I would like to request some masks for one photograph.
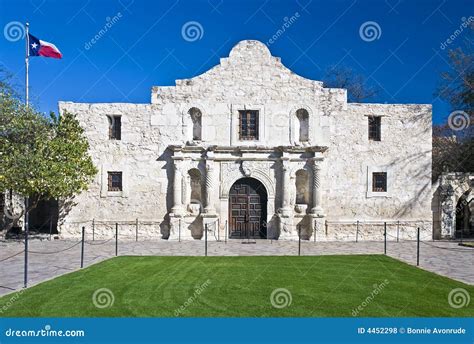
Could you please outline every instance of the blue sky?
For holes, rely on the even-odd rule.
[[[141,0],[100,1],[2,0],[0,4],[0,23],[4,35],[0,38],[0,62],[15,75],[15,82],[24,88],[24,41],[15,39],[12,22],[30,22],[30,32],[40,39],[54,43],[63,53],[63,60],[35,57],[30,62],[30,95],[42,111],[56,111],[59,99],[81,102],[129,102],[146,103],[150,101],[150,90],[153,85],[174,85],[174,79],[194,77],[219,63],[219,58],[227,56],[232,46],[242,39],[255,39],[267,42],[287,20],[294,16],[292,23],[269,47],[273,55],[281,57],[283,63],[299,75],[319,80],[328,66],[337,64],[349,67],[368,77],[368,83],[382,90],[372,102],[403,103],[433,103],[434,123],[444,121],[451,109],[434,95],[440,72],[448,70],[447,51],[461,43],[463,33],[444,50],[439,47],[461,24],[463,19],[473,15],[474,2],[470,0],[450,1],[427,0],[333,1],[300,0],[296,1],[178,0],[145,1]],[[360,35],[360,27],[367,22],[375,22],[376,37]],[[183,26],[192,21],[201,33],[196,37],[183,35]],[[110,26],[104,34],[98,34],[108,22]],[[99,38],[94,44],[90,42],[97,34]]]

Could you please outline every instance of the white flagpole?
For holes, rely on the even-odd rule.
[[[28,196],[26,196],[25,199],[24,225],[25,233],[25,238],[24,243],[25,241],[24,256],[24,288],[26,288],[28,284],[28,245],[29,227],[28,204]],[[29,70],[29,23],[26,23],[25,38],[26,45],[25,66],[26,73],[25,78],[25,98],[26,106],[29,107],[29,74],[28,76]]]
[[[26,44],[25,66],[26,72],[26,79],[25,83],[26,87],[25,92],[25,99],[27,107],[29,104],[29,23],[26,23],[26,30],[25,34]]]

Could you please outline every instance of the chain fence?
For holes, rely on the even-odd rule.
[[[353,251],[369,254],[390,254],[399,247],[409,243],[408,252],[412,258],[411,264],[419,266],[423,251],[423,247],[428,247],[432,250],[439,251],[440,256],[447,251],[472,257],[474,253],[474,248],[451,245],[462,243],[454,240],[448,241],[435,241],[430,231],[419,227],[409,233],[406,228],[402,229],[399,223],[391,223],[390,231],[387,227],[387,222],[369,223],[372,240],[365,240],[364,229],[364,223],[358,220],[353,223],[355,230],[352,234],[346,236],[344,241],[332,241],[322,240],[325,227],[315,221],[311,235],[303,234],[306,229],[302,226],[296,226],[296,240],[260,240],[250,237],[242,237],[238,239],[229,238],[229,226],[227,222],[223,223],[216,221],[205,223],[201,240],[183,240],[179,235],[177,240],[169,240],[172,242],[150,240],[146,233],[152,229],[156,232],[156,227],[161,225],[161,222],[141,222],[137,220],[133,221],[114,222],[110,221],[91,221],[89,226],[81,226],[81,240],[52,240],[50,246],[57,242],[63,246],[54,250],[48,249],[41,250],[28,248],[28,231],[20,244],[24,244],[24,248],[5,257],[0,257],[0,266],[16,259],[18,266],[18,256],[24,255],[23,263],[24,267],[24,287],[28,286],[28,256],[55,256],[51,258],[64,270],[72,270],[84,267],[85,258],[92,256],[102,258],[113,256],[119,256],[119,249],[123,247],[123,254],[130,255],[185,255],[218,256],[227,254],[227,250],[232,250],[239,256],[239,244],[257,244],[250,248],[243,248],[243,255],[262,255],[262,248],[267,253],[274,255],[289,255],[302,256],[326,254],[323,250],[332,245],[343,249],[347,247],[347,254]],[[64,253],[72,250],[80,245],[80,252],[73,251],[68,257],[76,257],[75,264],[65,260]],[[192,247],[192,251],[186,251],[186,247]],[[132,249],[130,245],[137,243]],[[268,249],[268,243],[273,247]],[[59,264],[64,262],[64,267]],[[64,247],[67,242],[71,243]]]

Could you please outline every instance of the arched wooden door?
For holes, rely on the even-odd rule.
[[[265,188],[262,183],[255,179],[251,178],[242,178],[233,184],[229,193],[229,238],[267,238],[266,228],[267,206],[267,193]]]

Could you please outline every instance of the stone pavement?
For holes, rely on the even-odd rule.
[[[51,241],[34,239],[29,241],[29,267],[28,286],[80,269],[80,261],[81,243],[77,241],[55,240]],[[456,242],[425,241],[420,243],[420,268],[463,282],[474,285],[474,249],[458,246]],[[285,255],[298,255],[298,241],[282,241],[258,240],[254,243],[244,244],[245,240],[233,240],[226,242],[208,242],[208,256]],[[120,241],[118,248],[119,255],[162,255],[203,256],[205,251],[205,241],[198,241],[169,242],[164,241]],[[24,254],[23,252],[24,244],[18,241],[14,242],[0,242],[0,296],[23,287]],[[301,255],[316,255],[383,254],[384,246],[383,242],[323,242],[301,241]],[[115,240],[106,241],[86,241],[84,263],[85,267],[115,256]],[[408,241],[397,243],[393,241],[387,241],[387,255],[416,266],[416,242]],[[15,253],[20,253],[12,258]]]

